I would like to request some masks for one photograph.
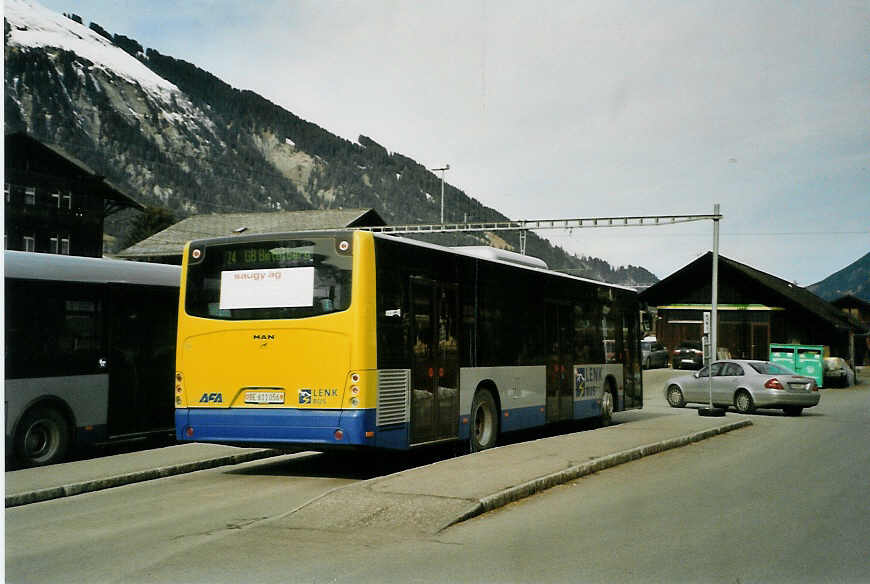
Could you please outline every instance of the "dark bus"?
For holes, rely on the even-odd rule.
[[[5,251],[5,370],[6,456],[21,466],[39,466],[62,461],[75,447],[115,440],[134,439],[173,431],[173,371],[180,267],[74,256]]]

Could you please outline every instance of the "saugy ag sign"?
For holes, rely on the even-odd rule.
[[[305,307],[313,305],[314,293],[314,267],[298,267],[296,268],[281,268],[225,271],[221,272],[221,283],[219,309],[273,308],[280,307]]]

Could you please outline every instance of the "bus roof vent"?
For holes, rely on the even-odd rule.
[[[549,269],[545,261],[539,258],[488,246],[456,246],[451,248],[463,253],[485,259],[496,260],[534,268],[545,269]]]

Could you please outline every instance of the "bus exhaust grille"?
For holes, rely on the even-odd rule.
[[[410,398],[410,370],[378,370],[378,399],[376,417],[376,426],[399,423],[405,423],[409,421]]]

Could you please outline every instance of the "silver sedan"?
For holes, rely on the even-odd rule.
[[[740,360],[715,361],[710,368],[705,367],[693,374],[674,377],[668,380],[664,388],[665,398],[672,407],[683,407],[687,402],[700,403],[710,403],[710,377],[708,371],[712,368],[712,401],[714,405],[726,408],[732,406],[742,413],[752,413],[757,408],[782,409],[786,415],[797,416],[806,408],[819,404],[820,394],[813,378],[798,375],[784,366],[766,361]]]

